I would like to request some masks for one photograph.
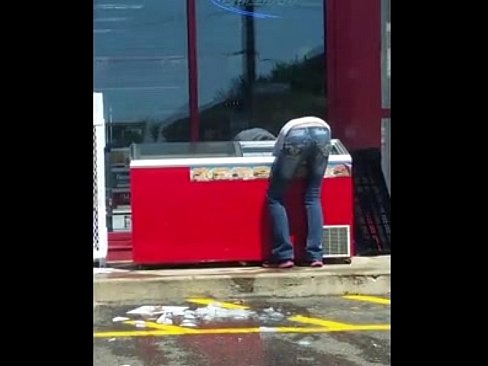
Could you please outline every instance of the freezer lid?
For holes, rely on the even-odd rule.
[[[203,158],[210,158],[233,157],[241,156],[237,151],[236,142],[227,141],[223,142],[176,142],[152,143],[132,144],[130,153],[132,161],[136,160],[159,159]]]
[[[274,150],[275,141],[239,141],[237,147],[238,145],[238,150],[239,156],[247,157],[248,156],[272,156],[273,148]]]
[[[246,157],[272,157],[275,141],[240,141],[236,142],[230,141],[224,141],[222,142],[197,142],[193,143],[187,142],[155,143],[132,144],[130,148],[130,156],[131,160],[164,159],[198,158]],[[331,155],[349,155],[348,151],[338,139],[333,139]]]
[[[241,141],[237,143],[239,147],[238,156],[272,156],[273,150],[275,145],[275,141]],[[332,139],[331,142],[332,146],[331,155],[349,155],[349,153],[345,147],[340,140],[336,139]]]
[[[349,155],[349,153],[345,146],[343,144],[339,139],[331,139],[332,147],[331,155]]]
[[[142,144],[132,146],[133,150],[131,154],[131,168],[165,167],[204,166],[235,165],[272,164],[275,158],[272,154],[275,141],[265,141],[247,142],[241,141],[239,142],[216,142],[182,143]],[[332,151],[329,159],[329,163],[352,163],[351,157],[342,143],[337,139],[332,139]],[[159,145],[158,147],[150,145]]]

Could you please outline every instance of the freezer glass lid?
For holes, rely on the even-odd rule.
[[[241,156],[271,156],[275,145],[275,141],[243,141],[239,142],[238,141],[240,153]]]
[[[232,157],[236,156],[236,150],[234,142],[198,142],[194,143],[184,142],[165,142],[162,143],[133,144],[131,147],[131,159],[162,159],[207,157]]]
[[[241,141],[243,142],[238,142],[239,146],[239,150],[241,156],[271,156],[273,152],[275,141]],[[331,155],[342,155],[349,154],[347,150],[341,142],[337,139],[332,139],[331,141],[332,147],[331,151]]]

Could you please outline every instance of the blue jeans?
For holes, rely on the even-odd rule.
[[[284,141],[283,148],[275,160],[271,169],[270,182],[267,195],[267,202],[272,224],[273,236],[273,243],[270,262],[280,262],[294,259],[294,253],[290,237],[289,223],[284,203],[284,197],[298,169],[302,164],[306,164],[307,172],[307,186],[304,201],[306,208],[308,226],[306,248],[306,257],[307,261],[322,260],[323,254],[322,236],[323,230],[323,215],[321,203],[321,189],[325,171],[327,167],[331,147],[330,132],[327,128],[316,127],[298,128],[289,131]]]

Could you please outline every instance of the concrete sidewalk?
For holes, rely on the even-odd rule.
[[[265,269],[260,267],[215,268],[184,269],[145,270],[94,269],[94,303],[119,302],[126,303],[192,297],[211,297],[223,299],[228,298],[269,296],[280,297],[299,297],[319,295],[333,295],[354,294],[377,295],[390,293],[390,256],[380,256],[376,257],[353,257],[351,264],[332,264],[319,268],[296,267],[288,270]]]

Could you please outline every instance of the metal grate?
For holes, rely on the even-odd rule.
[[[323,234],[324,252],[323,258],[332,257],[350,257],[351,253],[350,249],[351,245],[350,225],[331,225],[329,226],[324,226]]]

